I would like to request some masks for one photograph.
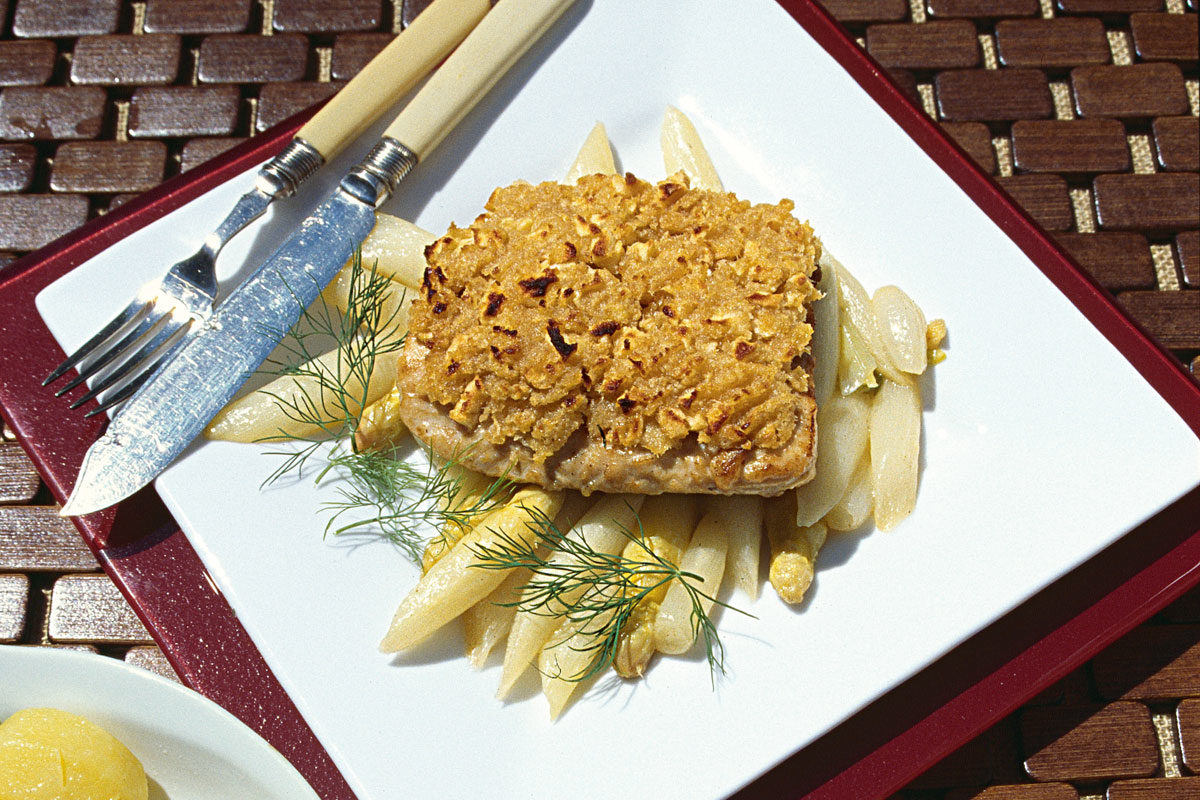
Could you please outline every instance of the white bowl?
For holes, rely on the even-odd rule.
[[[238,796],[262,800],[315,800],[318,796],[283,756],[232,714],[194,691],[145,670],[108,657],[85,652],[26,646],[0,646],[0,721],[23,708],[50,707],[81,715],[109,731],[126,745],[142,763],[151,782],[150,800],[227,800]]]

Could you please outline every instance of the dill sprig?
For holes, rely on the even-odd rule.
[[[325,528],[326,535],[381,536],[418,562],[432,530],[442,537],[451,529],[466,530],[473,517],[496,508],[509,498],[514,483],[506,477],[495,480],[479,495],[465,493],[457,456],[438,467],[429,452],[425,469],[406,462],[400,448],[383,451],[357,451],[353,434],[367,402],[368,381],[379,360],[402,349],[404,340],[396,315],[400,306],[389,315],[385,313],[396,284],[386,276],[363,266],[361,249],[352,258],[346,312],[331,306],[322,297],[302,313],[303,324],[292,331],[266,369],[272,374],[308,379],[295,398],[271,394],[285,417],[315,429],[314,436],[301,438],[283,431],[263,441],[296,443],[296,447],[270,453],[283,460],[264,482],[269,485],[291,474],[300,476],[309,464],[317,464],[317,485],[335,476],[339,495],[323,505],[330,515]],[[339,352],[335,365],[324,365],[318,361],[315,343],[328,343],[332,338]]]
[[[395,283],[373,266],[369,270],[363,266],[361,249],[356,249],[352,258],[346,312],[342,312],[325,301],[324,295],[302,313],[302,321],[282,341],[275,355],[267,361],[263,371],[278,376],[290,376],[313,386],[312,390],[305,388],[293,397],[268,392],[285,417],[293,421],[316,429],[314,436],[301,439],[282,431],[261,441],[301,441],[306,444],[297,450],[281,454],[285,460],[267,479],[268,484],[290,473],[300,473],[307,462],[319,449],[319,440],[342,437],[348,430],[352,435],[362,409],[367,405],[369,381],[379,359],[400,351],[405,341],[397,319],[400,303],[391,314],[384,315]],[[331,364],[318,360],[319,350],[315,343],[336,343],[337,357]]]
[[[635,557],[595,550],[582,538],[563,533],[546,514],[531,512],[528,524],[534,535],[528,542],[493,530],[494,545],[480,544],[473,548],[479,568],[498,570],[529,568],[533,577],[520,588],[521,600],[504,604],[532,614],[564,618],[574,623],[572,635],[581,637],[583,645],[572,645],[572,649],[593,654],[585,667],[577,674],[551,676],[571,681],[585,681],[614,663],[623,627],[629,622],[639,604],[658,588],[677,580],[691,600],[691,622],[693,635],[703,639],[713,684],[718,672],[724,674],[724,648],[702,599],[726,608],[733,608],[698,588],[704,578],[684,570],[652,550],[639,523],[636,534],[621,525],[620,531],[642,551]],[[554,558],[554,553],[566,554],[567,558]]]
[[[327,469],[337,469],[344,482],[339,488],[339,497],[324,504],[331,516],[325,528],[328,535],[381,535],[418,562],[430,538],[429,530],[437,530],[436,536],[446,536],[450,529],[466,530],[475,518],[497,508],[509,499],[515,484],[506,476],[492,481],[480,496],[471,495],[464,490],[464,479],[456,457],[437,467],[432,453],[427,453],[427,465],[424,469],[401,459],[396,451],[360,452],[343,450],[329,458]],[[355,517],[366,509],[366,517],[342,522],[345,516]]]

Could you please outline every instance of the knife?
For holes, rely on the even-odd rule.
[[[444,136],[551,25],[574,0],[501,0],[463,41],[386,130],[381,140],[284,244],[218,307],[197,333],[131,397],[86,454],[75,487],[60,513],[64,516],[84,515],[113,505],[149,483],[181,453],[253,373],[345,263],[375,224],[375,208],[387,199],[403,177],[439,144]]]

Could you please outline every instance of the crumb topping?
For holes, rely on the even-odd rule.
[[[519,183],[495,190],[481,215],[467,228],[454,227],[428,248],[423,290],[410,311],[409,348],[420,347],[404,380],[477,436],[493,444],[521,442],[539,464],[556,454],[578,430],[609,447],[646,450],[659,457],[692,436],[707,450],[773,449],[785,445],[805,418],[811,379],[809,305],[818,295],[812,280],[821,248],[810,227],[792,217],[793,202],[752,205],[730,193],[692,190],[682,173],[653,185],[629,175],[587,175],[575,185]]]

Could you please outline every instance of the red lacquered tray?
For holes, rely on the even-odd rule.
[[[746,788],[739,796],[870,797],[887,795],[1200,581],[1200,486],[1092,559]],[[324,798],[354,796],[207,575],[188,542],[152,491],[146,490],[114,510],[78,520],[80,531],[185,682],[235,713],[291,759]],[[9,267],[0,286],[0,402],[4,415],[60,502],[70,490],[85,450],[102,429],[102,422],[62,413],[65,406],[40,387],[41,378],[63,357],[34,307],[34,297],[45,286],[124,237],[277,152],[303,120],[293,119],[199,168],[152,191]],[[957,146],[906,98],[818,6],[797,2],[780,3],[1017,244],[1199,434],[1200,390],[1173,358],[1136,327]]]

